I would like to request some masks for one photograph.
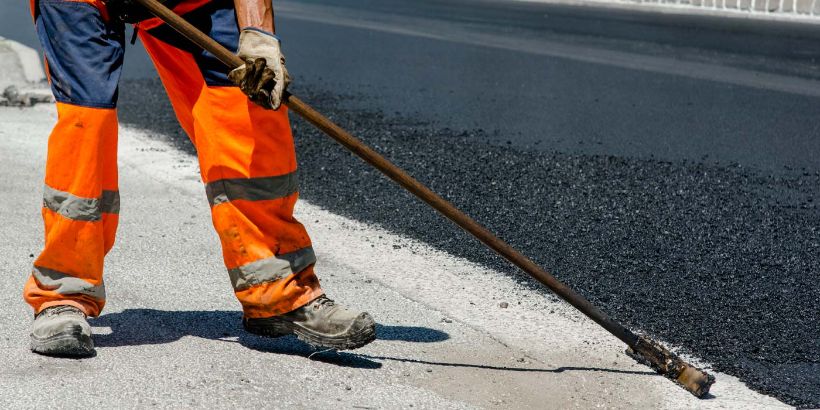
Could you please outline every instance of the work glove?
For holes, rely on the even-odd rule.
[[[241,33],[239,43],[238,56],[244,60],[245,64],[231,71],[228,76],[231,81],[238,86],[249,98],[254,103],[265,108],[276,110],[281,106],[284,93],[291,80],[285,66],[285,59],[281,52],[279,39],[273,34],[253,28],[244,28]]]

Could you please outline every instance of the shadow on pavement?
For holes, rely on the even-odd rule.
[[[660,376],[656,372],[650,371],[638,371],[614,369],[591,367],[564,366],[555,368],[530,368],[486,365],[463,363],[457,363],[433,361],[422,360],[407,358],[380,356],[376,356],[364,354],[359,354],[362,358],[385,361],[386,360],[427,365],[450,367],[458,367],[491,370],[496,370],[518,372],[532,372],[555,373],[561,373],[567,371],[593,371],[624,374],[643,375],[653,375]]]
[[[596,371],[642,375],[655,375],[650,371],[635,371],[587,367],[526,368],[432,361],[409,358],[379,356],[333,351],[321,351],[291,336],[272,339],[246,333],[241,326],[241,311],[166,311],[151,309],[127,309],[121,312],[107,314],[90,320],[91,325],[97,327],[110,327],[111,334],[95,334],[94,339],[96,347],[114,347],[171,343],[187,336],[191,336],[231,343],[238,343],[247,348],[267,353],[303,356],[316,361],[340,366],[367,369],[377,369],[383,366],[379,361],[395,361],[425,365],[522,372],[539,372],[560,373],[566,371]],[[427,327],[377,325],[378,340],[418,343],[433,343],[448,340],[450,336],[445,332]]]
[[[114,347],[172,343],[186,336],[192,336],[232,343],[238,343],[250,349],[270,353],[305,356],[313,360],[342,366],[369,369],[380,368],[382,364],[360,355],[344,352],[328,355],[293,337],[284,337],[272,339],[261,337],[247,333],[241,327],[241,311],[166,311],[151,309],[127,309],[121,312],[108,314],[89,320],[93,327],[110,327],[111,334],[95,334],[94,339],[96,347]],[[419,343],[430,343],[443,341],[449,339],[449,334],[438,330],[424,327],[377,325],[378,339]]]

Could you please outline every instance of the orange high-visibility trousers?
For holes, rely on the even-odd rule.
[[[155,65],[181,125],[196,147],[213,223],[221,241],[223,257],[232,284],[247,318],[269,317],[293,310],[323,294],[313,270],[315,258],[307,232],[292,214],[298,196],[295,151],[286,109],[271,111],[256,107],[227,80],[225,67],[212,56],[197,49],[166,26],[154,24],[150,30],[140,30],[140,37]],[[50,136],[43,213],[46,229],[46,242],[23,293],[36,312],[57,304],[73,304],[92,316],[98,315],[104,306],[103,259],[114,243],[119,207],[116,170],[117,121],[116,116],[117,83],[122,62],[122,26],[106,20],[104,7],[94,0],[78,5],[77,0],[47,0],[35,6],[37,29],[46,54],[50,79],[58,107],[58,123]],[[239,33],[231,0],[215,0],[186,14],[187,18],[229,49],[236,49]],[[55,36],[61,27],[72,27],[72,34],[60,33],[59,47]]]

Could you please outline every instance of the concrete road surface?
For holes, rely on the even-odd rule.
[[[33,256],[41,247],[39,209],[46,140],[56,116],[51,106],[31,109],[0,108],[0,184],[1,286],[5,294],[0,311],[4,334],[0,342],[0,408],[142,408],[146,407],[273,408],[588,408],[600,406],[626,408],[769,408],[783,406],[777,400],[755,393],[731,376],[720,374],[711,399],[701,401],[625,356],[619,342],[564,304],[549,299],[495,272],[387,231],[338,216],[303,201],[296,212],[314,237],[323,285],[333,297],[371,312],[378,319],[378,341],[355,352],[319,352],[291,337],[269,340],[246,334],[240,329],[240,312],[221,264],[217,239],[209,224],[208,209],[194,160],[144,132],[126,127],[120,137],[121,222],[119,240],[107,261],[108,306],[102,317],[92,320],[98,355],[84,360],[46,358],[29,353],[26,341],[32,312],[19,295]]]

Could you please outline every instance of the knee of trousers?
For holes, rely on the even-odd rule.
[[[79,197],[96,198],[104,191],[116,191],[118,184],[117,159],[118,131],[117,110],[93,108],[57,102],[58,120],[48,140],[48,151],[46,165],[46,185],[56,190],[68,192]]]
[[[254,104],[236,87],[205,87],[194,106],[192,112],[194,120],[192,140],[195,141],[203,180],[208,183],[227,178],[250,178],[289,174],[295,172],[297,168],[296,154],[287,108],[283,107],[276,111],[266,110]]]

